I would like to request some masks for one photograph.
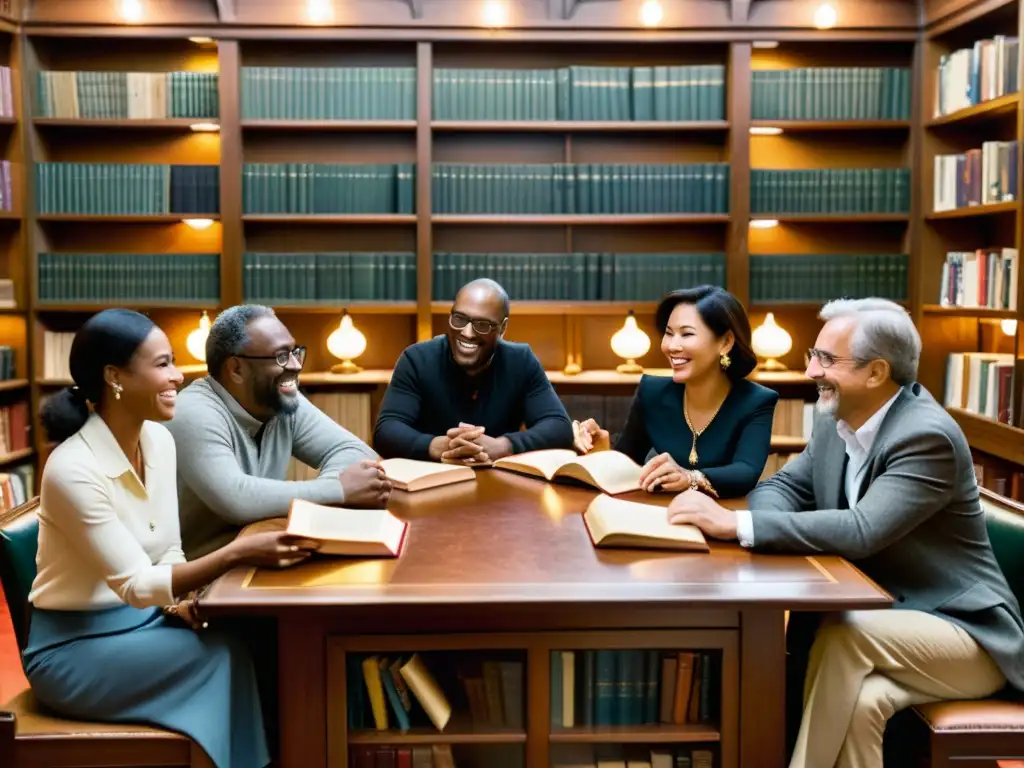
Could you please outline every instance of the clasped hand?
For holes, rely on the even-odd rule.
[[[508,439],[504,437],[497,438],[486,435],[484,428],[464,423],[460,423],[457,427],[448,430],[440,445],[440,460],[445,463],[454,463],[472,466],[485,466],[511,453],[511,445]]]

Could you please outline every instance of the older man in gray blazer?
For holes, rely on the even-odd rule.
[[[811,647],[803,693],[803,714],[790,766],[794,768],[881,767],[885,721],[901,708],[934,700],[985,697],[1009,684],[1024,690],[1024,624],[1018,604],[996,562],[987,535],[969,446],[960,428],[939,403],[915,381],[922,342],[904,308],[882,299],[832,301],[820,312],[825,324],[808,356],[807,374],[819,384],[818,417],[807,449],[748,495],[749,510],[729,511],[695,490],[674,498],[668,514],[673,523],[694,523],[713,538],[738,539],[741,545],[762,552],[841,554],[894,596],[894,610],[855,611],[825,616]]]

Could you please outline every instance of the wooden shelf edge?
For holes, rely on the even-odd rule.
[[[434,214],[431,221],[436,224],[522,225],[589,225],[610,226],[688,224],[705,223],[729,223],[730,214],[685,213],[683,214]]]
[[[549,741],[553,743],[670,743],[717,742],[721,740],[721,732],[713,727],[699,724],[667,725],[643,726],[598,726],[557,729],[550,732]]]
[[[278,214],[251,214],[242,215],[242,221],[248,223],[293,223],[316,224],[415,224],[417,220],[417,214],[290,214],[286,213]]]
[[[909,214],[887,213],[832,213],[810,214],[775,213],[751,213],[751,220],[776,220],[780,223],[841,223],[845,222],[854,223],[888,222],[901,223],[909,222],[910,218]]]
[[[909,130],[911,126],[910,120],[772,120],[760,119],[751,121],[751,128],[781,128],[784,132],[789,131],[796,132],[809,131],[884,130]]]
[[[12,391],[29,387],[29,379],[22,378],[16,379],[0,380],[0,391]]]
[[[269,119],[246,119],[241,121],[241,129],[246,130],[318,131],[342,131],[415,130],[417,126],[417,120],[306,120]]]
[[[654,314],[658,303],[653,301],[534,301],[512,301],[511,306],[511,315],[625,315],[631,310],[638,314]],[[431,301],[431,314],[447,314],[451,309],[452,301]]]
[[[406,732],[395,730],[356,730],[349,733],[348,743],[352,745],[449,744],[520,744],[526,741],[526,731],[512,729],[487,731],[454,730],[445,732],[427,728],[416,728]]]
[[[1013,93],[987,101],[965,109],[929,120],[925,124],[926,129],[957,124],[998,116],[1003,113],[1008,113],[1015,110],[1019,105],[1019,93]]]
[[[365,302],[346,300],[331,300],[330,302],[318,303],[283,304],[265,301],[258,298],[249,298],[245,301],[272,305],[276,313],[292,313],[335,314],[340,317],[343,310],[347,310],[350,314],[356,315],[363,314],[415,314],[417,310],[417,301],[376,302],[372,301]]]
[[[437,120],[431,122],[432,130],[440,132],[620,132],[655,132],[726,131],[730,129],[730,123],[726,121],[546,121],[475,121]]]
[[[1016,212],[1019,206],[1019,201],[1004,202],[973,206],[929,213],[925,216],[926,220],[956,219]]]
[[[923,314],[943,316],[1006,319],[1017,319],[1017,311],[975,307],[944,306],[936,304],[927,304],[922,307]]]
[[[216,310],[219,306],[217,302],[157,302],[142,300],[138,301],[98,300],[94,302],[59,303],[50,304],[43,302],[37,302],[34,308],[37,313],[69,313],[98,311],[109,308],[124,308],[138,311],[151,310],[178,310],[187,311]]]
[[[121,223],[180,223],[187,219],[211,219],[215,221],[220,221],[220,213],[176,213],[154,214],[68,214],[48,213],[39,215],[35,218],[41,222],[98,222]]]
[[[970,446],[977,450],[1017,464],[1024,465],[1024,430],[1010,425],[998,422],[960,408],[947,407],[947,410],[961,428]]]
[[[14,451],[6,454],[0,455],[0,465],[7,465],[22,460],[31,456],[36,452],[30,447]]]
[[[65,118],[37,117],[32,119],[33,126],[42,127],[102,128],[115,129],[128,129],[188,131],[192,125],[204,123],[214,123],[219,124],[219,118],[215,117],[203,118]]]

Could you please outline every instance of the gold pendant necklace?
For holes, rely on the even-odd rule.
[[[706,424],[699,430],[694,429],[693,425],[690,419],[686,405],[686,396],[684,391],[683,405],[684,417],[685,421],[693,436],[691,450],[688,457],[688,461],[691,466],[696,466],[699,460],[699,458],[696,447],[697,439],[708,427],[711,424],[724,403],[724,398]]]

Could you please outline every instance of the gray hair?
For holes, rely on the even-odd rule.
[[[233,306],[221,312],[211,324],[206,344],[206,361],[208,371],[215,379],[219,377],[228,358],[241,354],[250,340],[247,330],[249,323],[258,318],[275,314],[273,309],[264,305],[246,304]]]
[[[877,359],[885,360],[889,365],[892,379],[902,387],[916,381],[921,349],[920,336],[909,314],[905,308],[889,300],[878,298],[859,299],[842,299],[829,302],[820,311],[819,318],[825,321],[843,317],[853,317],[858,320],[851,339],[851,354],[861,365]]]

